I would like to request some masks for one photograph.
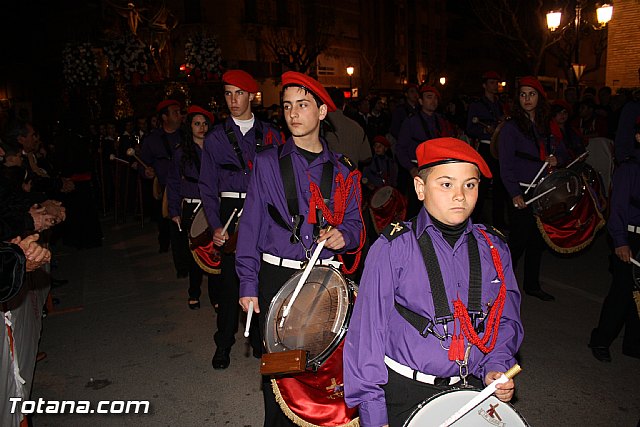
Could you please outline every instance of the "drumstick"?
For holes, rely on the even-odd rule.
[[[129,162],[123,159],[117,157],[113,154],[112,154],[109,156],[110,160],[120,162],[125,164],[129,164]]]
[[[569,164],[565,167],[568,169],[569,168],[576,163],[583,160],[583,159],[589,155],[589,153],[588,151],[584,151],[586,152],[582,154],[575,159]]]
[[[324,241],[319,242],[304,270],[292,295],[289,301],[289,303],[284,309],[280,323],[280,327],[282,327],[285,319],[288,315],[292,306],[300,291],[302,287],[308,278],[311,270],[315,264],[327,240],[322,240]],[[327,227],[327,231],[331,230],[331,226]]]
[[[248,308],[246,324],[244,333],[244,337],[248,337],[249,335],[250,326],[254,309],[254,303],[252,299],[249,304],[249,308]]]
[[[516,364],[512,367],[499,378],[495,380],[475,396],[466,404],[439,426],[441,427],[448,427],[485,400],[495,392],[497,384],[501,384],[507,382],[522,370],[518,364]]]
[[[532,198],[525,202],[525,205],[528,205],[538,199],[553,191],[558,187],[555,186],[538,195]]]
[[[544,162],[544,164],[543,165],[535,176],[531,183],[529,184],[524,193],[525,194],[529,193],[528,192],[535,183],[544,170],[549,164],[548,162]]]
[[[221,234],[224,235],[230,225],[230,224],[238,209],[236,208],[235,207],[231,215],[226,223],[223,228]]]
[[[630,262],[636,266],[640,268],[640,262],[635,259],[632,257],[630,257]]]
[[[145,169],[149,167],[136,155],[135,150],[134,148],[128,148],[126,152],[127,155],[132,157],[138,161]]]

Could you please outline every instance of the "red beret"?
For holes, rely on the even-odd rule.
[[[479,153],[468,144],[458,139],[450,137],[445,137],[428,140],[420,144],[416,150],[416,154],[419,168],[421,169],[447,163],[458,162],[466,162],[474,164],[479,168],[482,175],[488,178],[493,177],[487,164]]]
[[[441,98],[440,94],[436,88],[431,86],[425,85],[421,87],[419,93],[422,94],[426,92],[430,92],[435,94],[439,100]]]
[[[169,99],[171,100],[165,100],[158,103],[156,109],[157,113],[159,113],[164,109],[170,106],[175,105],[179,106],[181,105],[177,100],[173,100]]]
[[[318,81],[307,75],[297,72],[289,71],[282,74],[282,85],[285,87],[290,85],[304,87],[310,91],[326,105],[329,112],[337,111],[337,109],[332,99],[326,90]]]
[[[561,107],[565,110],[570,114],[572,113],[572,108],[571,106],[566,100],[562,99],[557,99],[551,104],[553,105],[557,105]]]
[[[213,114],[210,112],[196,105],[193,105],[188,108],[187,113],[188,114],[200,114],[207,118],[209,122],[210,126],[211,125],[215,122],[215,118]]]
[[[526,76],[519,79],[518,85],[518,89],[523,86],[528,86],[534,88],[542,97],[546,98],[546,93],[541,83],[536,77],[532,76]]]
[[[484,73],[483,72],[482,79],[485,80],[493,79],[496,80],[501,80],[501,76],[495,71],[488,71]]]
[[[390,146],[390,143],[388,139],[385,137],[380,135],[373,137],[373,144],[379,143],[383,145],[387,148],[391,147]]]
[[[258,84],[252,76],[248,73],[244,71],[240,70],[229,70],[223,74],[222,81],[226,84],[237,86],[239,88],[250,93],[256,93],[260,90]]]

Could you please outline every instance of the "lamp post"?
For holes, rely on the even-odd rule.
[[[346,69],[346,71],[349,77],[349,83],[350,93],[353,94],[352,85],[352,77],[354,73],[354,67],[352,66],[348,66]]]
[[[596,8],[596,14],[598,25],[593,25],[587,22],[583,21],[582,12],[585,6],[586,0],[577,0],[575,10],[575,18],[573,22],[575,37],[573,56],[572,68],[576,78],[576,83],[578,84],[586,66],[580,63],[580,49],[581,29],[583,25],[587,25],[596,30],[601,30],[605,28],[607,24],[612,18],[613,6],[606,3],[601,5]],[[547,27],[552,32],[557,31],[560,26],[562,19],[562,12],[557,11],[551,11],[546,15]],[[568,22],[565,26],[560,29],[561,32],[567,31],[570,27],[572,23]]]
[[[444,77],[440,77],[439,82],[443,87],[446,83],[446,77],[442,76]]]

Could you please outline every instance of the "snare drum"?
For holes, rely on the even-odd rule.
[[[213,235],[206,218],[204,209],[200,208],[195,215],[189,231],[190,250],[197,264],[206,272],[210,274],[221,274],[221,255],[219,250],[213,243],[212,237]]]
[[[566,169],[560,169],[544,177],[537,185],[534,192],[533,197],[538,196],[548,191],[548,193],[532,202],[532,207],[535,214],[540,218],[542,222],[552,222],[561,218],[571,215],[572,210],[576,207],[583,196],[585,191],[585,186],[580,176],[572,170]]]
[[[407,202],[404,196],[396,189],[390,186],[384,186],[377,189],[373,194],[370,201],[370,213],[375,229],[378,234],[387,226],[392,222],[404,221],[406,214]]]
[[[272,300],[265,322],[264,338],[266,350],[270,353],[301,349],[308,352],[307,371],[297,374],[272,380],[275,395],[284,413],[296,424],[308,426],[342,426],[357,425],[357,409],[347,407],[344,401],[342,355],[343,342],[351,315],[357,289],[355,284],[344,277],[334,268],[326,266],[314,266],[288,314],[281,326],[282,314],[303,272],[299,271],[288,280]]]
[[[439,426],[477,395],[481,391],[466,389],[454,389],[437,394],[419,404],[406,421],[403,427],[414,427]],[[501,426],[528,426],[526,420],[508,403],[502,402],[493,395],[452,424],[456,427]]]

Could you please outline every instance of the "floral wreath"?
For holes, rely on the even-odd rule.
[[[220,78],[222,74],[221,58],[221,50],[215,36],[208,36],[201,34],[195,34],[188,37],[185,46],[185,63],[189,70],[197,76],[202,78],[209,79]]]
[[[143,75],[147,73],[149,67],[148,65],[151,59],[150,53],[146,46],[137,38],[124,36],[113,40],[105,44],[104,51],[113,70],[121,72],[125,80],[130,80],[133,74],[136,73]]]
[[[62,52],[62,64],[64,79],[68,86],[73,87],[93,87],[98,85],[99,79],[99,75],[97,59],[91,43],[67,43]]]

